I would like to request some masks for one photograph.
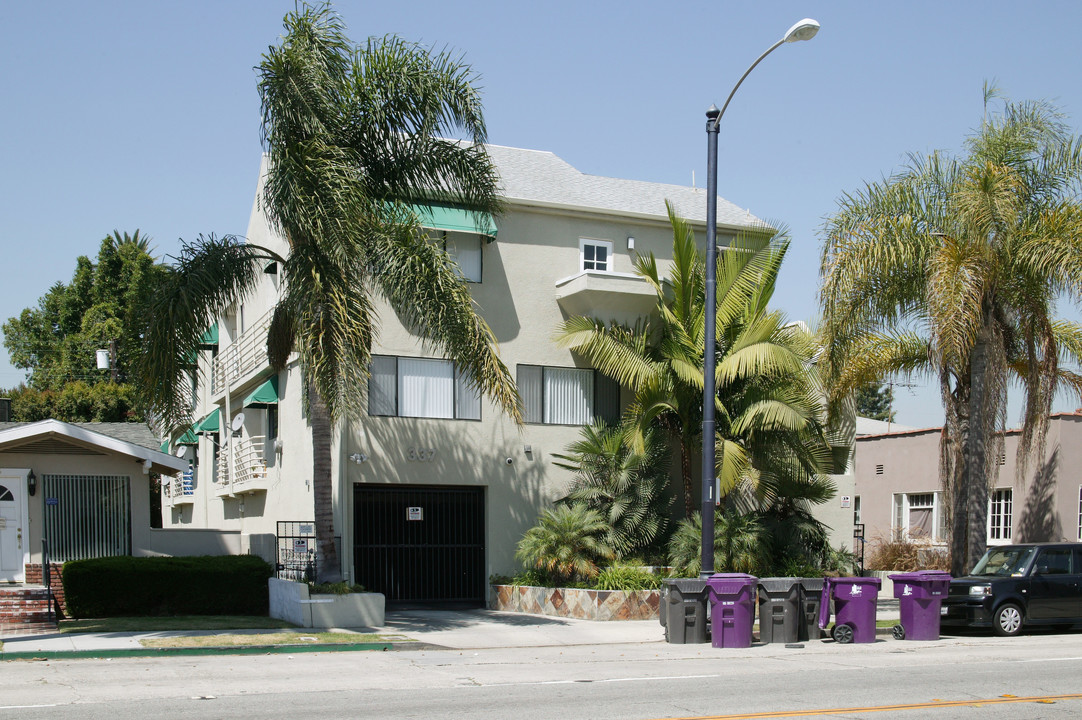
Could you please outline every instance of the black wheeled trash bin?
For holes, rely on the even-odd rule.
[[[823,636],[818,624],[823,582],[823,578],[802,578],[800,582],[801,586],[801,619],[799,640],[819,640]]]
[[[659,620],[665,628],[665,637],[667,642],[673,644],[686,644],[705,643],[709,641],[709,634],[707,629],[708,613],[708,605],[706,581],[701,579],[666,579],[665,584],[665,594],[660,607]]]
[[[794,643],[799,641],[801,621],[801,578],[789,577],[787,578],[759,578],[758,585],[759,636],[761,643]]]

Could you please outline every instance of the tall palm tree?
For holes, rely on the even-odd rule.
[[[1056,318],[1056,301],[1063,296],[1075,302],[1082,297],[1082,209],[1077,200],[1082,178],[1082,141],[1072,136],[1053,107],[1043,103],[1006,103],[1001,114],[987,115],[987,104],[995,92],[986,86],[986,116],[978,130],[967,139],[965,156],[953,158],[940,153],[912,157],[907,167],[895,176],[843,197],[826,226],[822,261],[824,330],[833,397],[836,401],[862,385],[892,373],[929,372],[938,378],[946,419],[941,442],[941,481],[950,501],[952,573],[969,571],[985,550],[988,497],[998,469],[992,458],[1001,451],[1009,381],[1022,385],[1026,399],[1019,449],[1019,477],[1024,477],[1029,455],[1042,456],[1048,419],[1056,389],[1082,390],[1082,379],[1060,363],[1082,357],[1082,325]]]
[[[313,437],[313,486],[319,580],[326,581],[341,577],[334,541],[330,444],[336,422],[364,415],[362,399],[377,322],[373,299],[385,298],[410,330],[465,369],[475,386],[518,420],[517,394],[510,373],[499,358],[493,334],[476,309],[450,258],[425,238],[409,205],[437,200],[476,212],[498,213],[497,173],[484,147],[485,127],[471,69],[446,52],[433,53],[393,37],[372,40],[356,49],[346,37],[339,19],[327,5],[300,8],[286,16],[282,42],[268,50],[259,67],[264,143],[269,159],[262,207],[289,246],[287,257],[231,237],[201,239],[183,248],[176,267],[154,304],[141,377],[157,412],[167,423],[184,423],[190,404],[190,389],[186,389],[186,358],[195,352],[200,335],[220,314],[255,288],[266,258],[281,263],[283,281],[268,333],[267,346],[271,367],[282,369],[293,351],[298,354]],[[460,133],[470,142],[443,139]]]
[[[820,392],[810,368],[814,347],[810,334],[767,307],[789,242],[781,233],[769,236],[759,233],[740,238],[717,259],[717,363],[716,370],[719,479],[724,493],[746,482],[760,498],[774,498],[783,480],[796,472],[807,478],[828,470],[830,459],[821,420]],[[662,278],[653,254],[635,258],[635,273],[653,288],[657,297],[655,316],[629,327],[612,325],[590,317],[571,317],[557,328],[555,341],[583,354],[596,367],[636,393],[624,419],[636,450],[640,450],[649,428],[658,425],[678,449],[686,518],[693,515],[691,460],[701,443],[705,299],[705,258],[698,252],[691,227],[668,206],[673,233],[673,259],[667,280]]]

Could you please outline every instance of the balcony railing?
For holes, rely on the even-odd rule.
[[[213,363],[212,392],[221,392],[227,387],[227,383],[232,383],[267,365],[266,340],[273,311],[268,311],[230,344],[221,349]]]
[[[190,504],[194,502],[194,492],[193,477],[191,471],[179,475],[163,478],[165,495],[169,500],[171,505],[175,505]]]
[[[268,490],[268,470],[264,451],[266,439],[260,435],[247,438],[236,437],[229,440],[233,443],[232,468],[230,466],[230,455],[228,447],[223,447],[219,455],[218,476],[216,482],[216,492],[218,496]]]

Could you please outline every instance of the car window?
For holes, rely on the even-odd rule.
[[[1072,553],[1071,549],[1065,548],[1049,548],[1042,551],[1037,560],[1035,574],[1044,575],[1058,575],[1069,574],[1072,572],[1071,565]]]
[[[973,569],[972,575],[981,576],[999,576],[1003,577],[1024,575],[1029,563],[1037,548],[1006,547],[1008,548],[990,548]]]

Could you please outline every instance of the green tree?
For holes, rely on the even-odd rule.
[[[1082,325],[1056,317],[1056,300],[1063,297],[1076,302],[1082,297],[1082,209],[1077,200],[1082,175],[1082,142],[1071,134],[1056,110],[1045,103],[1005,103],[1001,113],[986,112],[994,92],[985,87],[986,116],[967,141],[965,154],[957,158],[940,153],[912,157],[907,167],[897,175],[844,196],[826,226],[822,260],[824,329],[832,397],[836,401],[870,381],[892,373],[928,372],[938,379],[946,418],[941,449],[941,481],[949,499],[953,573],[965,574],[985,550],[989,489],[999,469],[992,459],[1002,446],[1008,383],[1012,379],[1025,390],[1025,410],[1019,445],[1019,477],[1024,477],[1029,456],[1042,456],[1051,404],[1058,388],[1079,393],[1082,379],[1061,364],[1082,358]]]
[[[740,486],[766,502],[778,496],[780,486],[796,478],[804,481],[830,469],[830,452],[820,420],[824,412],[816,374],[810,366],[815,347],[811,334],[767,307],[789,242],[783,235],[741,237],[717,259],[717,393],[718,477],[724,494]],[[558,327],[555,341],[583,354],[597,368],[636,393],[624,417],[634,449],[641,450],[648,429],[658,426],[678,450],[686,519],[693,515],[692,458],[701,446],[705,295],[705,260],[696,247],[692,230],[669,206],[669,216],[673,231],[673,259],[667,280],[661,276],[652,253],[635,259],[635,273],[653,288],[658,298],[654,315],[630,328],[587,317],[572,317]]]
[[[566,454],[555,454],[557,465],[574,471],[575,475],[563,503],[581,503],[602,514],[608,524],[606,543],[622,556],[651,550],[657,541],[661,540],[667,527],[671,499],[667,493],[670,449],[651,431],[644,439],[644,449],[641,453],[631,450],[626,440],[626,430],[599,423],[582,427],[580,438],[568,446]]]
[[[36,409],[47,408],[47,416],[71,422],[143,420],[130,378],[136,359],[142,352],[142,316],[146,301],[167,272],[152,256],[148,238],[137,229],[133,235],[116,231],[102,240],[95,261],[80,255],[70,284],[56,283],[33,308],[24,309],[18,317],[8,319],[3,327],[4,341],[13,365],[28,371],[28,387],[11,390],[16,420],[40,419]],[[110,349],[113,363],[110,370],[96,369],[96,350]],[[94,401],[87,400],[92,389]],[[74,398],[82,393],[83,402]]]
[[[370,40],[365,47],[353,47],[329,5],[303,6],[285,17],[285,37],[267,52],[259,67],[264,142],[270,162],[261,203],[290,248],[287,258],[232,238],[202,238],[185,246],[177,264],[155,301],[141,377],[159,415],[174,427],[186,422],[191,398],[185,368],[204,330],[224,311],[255,288],[267,258],[281,263],[283,278],[266,341],[272,367],[283,368],[291,352],[298,353],[313,437],[313,488],[319,582],[340,580],[332,511],[331,428],[340,420],[364,415],[361,389],[366,383],[377,323],[373,299],[385,298],[409,330],[467,370],[474,384],[517,420],[517,394],[509,372],[499,358],[491,330],[478,314],[450,256],[426,239],[409,204],[437,200],[477,212],[498,213],[497,174],[483,144],[486,132],[471,69],[447,52],[435,53],[393,37]],[[461,131],[470,142],[447,140]]]
[[[856,392],[856,408],[858,416],[881,421],[893,421],[895,415],[892,410],[893,392],[890,387],[884,388],[881,382],[873,382],[858,388]]]

